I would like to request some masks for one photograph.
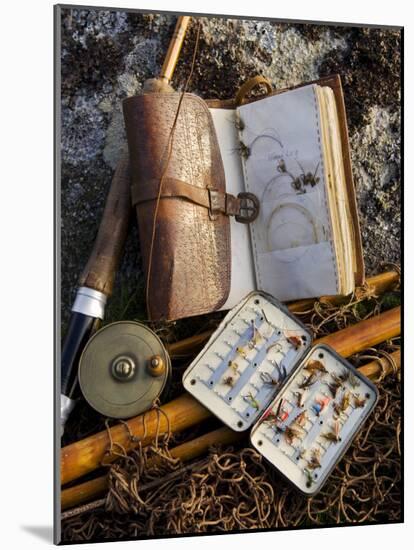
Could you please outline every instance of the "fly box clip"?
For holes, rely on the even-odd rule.
[[[285,306],[269,295],[262,292],[253,292],[227,314],[204,348],[184,373],[183,382],[185,389],[216,415],[224,423],[235,431],[243,431],[249,429],[267,407],[311,346],[312,336],[305,326],[292,315]]]

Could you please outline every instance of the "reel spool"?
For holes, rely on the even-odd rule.
[[[160,396],[171,376],[171,364],[169,355],[158,336],[146,326],[140,323],[127,321],[120,321],[108,325],[99,330],[88,342],[81,356],[79,364],[79,382],[84,397],[90,406],[106,417],[123,419],[137,415],[149,409],[156,398]]]

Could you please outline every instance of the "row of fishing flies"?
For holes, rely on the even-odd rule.
[[[258,346],[265,341],[265,337],[255,325],[255,321],[251,319],[252,335],[249,341],[245,345],[236,347],[236,353],[242,358],[248,360],[248,354],[254,349],[258,349]],[[283,364],[278,364],[274,359],[271,362],[278,372],[278,377],[275,378],[266,372],[261,372],[260,377],[263,383],[277,388],[281,386],[286,379],[288,374],[286,368]],[[222,383],[228,386],[233,387],[241,373],[240,372],[237,360],[229,360],[228,365],[231,370],[231,375],[223,376]],[[283,335],[287,343],[297,351],[303,345],[306,338],[291,334],[290,331],[285,331]],[[243,400],[255,409],[260,410],[261,406],[250,391],[247,395],[242,396]],[[273,350],[283,354],[283,347],[279,340],[278,342],[271,344],[266,350],[266,354]],[[268,325],[274,328],[267,318],[263,308],[261,312]]]
[[[340,422],[350,405],[356,409],[364,407],[367,396],[363,399],[359,393],[345,388],[347,382],[354,391],[360,384],[358,378],[349,370],[345,368],[338,376],[335,372],[329,372],[320,360],[311,359],[304,367],[306,374],[293,393],[297,406],[302,408],[305,404],[307,391],[318,381],[326,384],[331,396],[324,395],[315,399],[311,407],[312,411],[318,418],[333,398],[334,428],[330,431],[322,433],[321,437],[329,443],[337,444],[341,441],[340,432]],[[275,413],[270,406],[262,418],[262,422],[270,423],[277,433],[282,433],[288,445],[293,446],[295,438],[301,441],[307,433],[304,427],[309,419],[309,411],[305,410],[299,413],[290,424],[283,427],[279,426],[288,418],[289,414],[285,407],[285,400],[281,398]],[[307,466],[304,470],[307,480],[307,487],[315,482],[311,471],[321,467],[321,451],[319,447],[315,447],[308,452],[303,447],[297,449],[299,458],[307,460]],[[335,402],[338,393],[342,388],[344,391],[341,397]],[[329,380],[324,379],[325,375],[329,375]],[[310,455],[307,459],[305,455]]]

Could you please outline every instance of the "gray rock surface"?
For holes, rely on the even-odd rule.
[[[307,25],[235,19],[203,18],[198,56],[190,90],[204,98],[231,98],[243,82],[259,72],[270,79],[275,87],[284,87],[337,72],[342,76],[347,110],[354,174],[360,212],[367,274],[379,271],[381,262],[400,262],[400,56],[401,38],[400,31],[332,26]],[[144,81],[159,72],[175,23],[175,17],[167,15],[147,15],[118,11],[62,8],[62,98],[62,317],[67,321],[78,277],[89,255],[99,223],[112,174],[125,139],[121,106],[121,99],[140,92]],[[109,312],[114,318],[127,312],[130,318],[144,315],[142,296],[143,280],[134,219]],[[188,33],[174,78],[175,89],[182,88],[188,74],[195,38],[195,24]]]

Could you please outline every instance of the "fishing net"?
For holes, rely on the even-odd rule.
[[[255,450],[248,446],[247,437],[231,447],[211,448],[208,455],[184,464],[171,456],[170,447],[176,445],[177,439],[167,434],[146,448],[139,447],[128,455],[118,449],[119,459],[108,467],[108,489],[106,497],[62,514],[62,538],[64,542],[128,538],[195,533],[219,533],[235,531],[349,524],[395,522],[401,521],[401,410],[400,373],[396,367],[389,376],[380,375],[377,380],[380,397],[377,406],[322,489],[316,496],[309,498],[302,496],[278,475]],[[373,316],[400,303],[398,288],[379,297],[366,289],[360,289],[347,301],[338,305],[327,301],[318,301],[307,311],[299,315],[314,332],[316,338]],[[351,358],[351,362],[357,366],[377,357],[389,358],[389,354],[399,349],[400,342],[397,337]],[[203,428],[195,427],[180,436],[179,441],[196,437]],[[81,423],[86,432],[91,428]]]

